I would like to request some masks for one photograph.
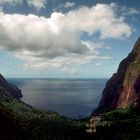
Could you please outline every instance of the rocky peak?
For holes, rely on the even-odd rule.
[[[135,44],[133,49],[129,55],[121,62],[117,71],[117,73],[113,74],[113,75],[106,84],[106,86],[103,91],[101,100],[98,107],[97,107],[93,113],[93,114],[96,113],[105,112],[113,110],[117,108],[125,108],[129,106],[130,105],[132,105],[139,108],[140,104],[140,39],[139,37]]]

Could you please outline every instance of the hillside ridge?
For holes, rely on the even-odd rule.
[[[123,108],[123,109],[131,105],[136,108],[139,108],[140,106],[140,39],[139,37],[135,44],[133,49],[125,59],[121,61],[121,62],[116,73],[113,74],[113,75],[108,81],[102,93],[102,97],[98,107],[94,110],[92,114],[101,113],[110,111],[114,110],[118,108]]]

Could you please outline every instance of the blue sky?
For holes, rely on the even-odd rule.
[[[140,20],[140,1],[138,0],[131,1],[125,0],[69,0],[4,0],[0,0],[0,71],[5,77],[46,78],[107,78],[116,72],[118,66],[121,60],[126,57],[133,47],[135,42],[140,34],[140,30],[139,26]]]

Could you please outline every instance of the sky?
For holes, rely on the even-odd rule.
[[[108,78],[117,71],[118,66],[121,60],[127,56],[132,49],[136,40],[140,34],[140,30],[139,26],[140,20],[140,0],[116,0],[112,1],[110,0],[0,0],[0,71],[6,78],[42,78]]]

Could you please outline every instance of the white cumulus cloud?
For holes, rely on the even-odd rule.
[[[35,9],[40,10],[45,8],[47,3],[46,0],[27,0],[28,5],[35,8]]]
[[[46,8],[47,0],[26,0],[27,4],[29,5],[27,6],[33,7],[37,10],[40,10]],[[0,5],[6,5],[4,4],[15,5],[19,5],[23,3],[24,2],[26,1],[21,0],[0,0]]]
[[[129,8],[125,6],[122,6],[124,7],[120,7],[122,8],[120,9],[122,13],[122,15],[127,16],[131,16],[129,15],[133,16],[131,15],[136,15],[140,13],[140,10],[137,9],[132,7]]]
[[[114,9],[114,5],[110,4],[98,4],[90,8],[85,6],[80,8],[76,10],[72,10],[65,14],[56,12],[52,13],[49,18],[44,17],[40,17],[32,14],[27,15],[15,14],[6,14],[0,11],[0,48],[4,50],[9,52],[13,52],[14,56],[22,60],[26,68],[33,68],[58,69],[64,70],[70,67],[70,68],[85,64],[92,63],[96,60],[108,60],[112,57],[101,55],[99,49],[105,47],[103,43],[94,42],[86,39],[81,39],[84,33],[86,33],[91,36],[93,36],[97,33],[100,33],[100,39],[112,38],[117,39],[126,38],[130,36],[132,32],[132,28],[125,22],[124,17],[120,16],[118,17],[116,12]]]
[[[76,4],[73,2],[66,2],[64,5],[65,8],[71,8]]]

